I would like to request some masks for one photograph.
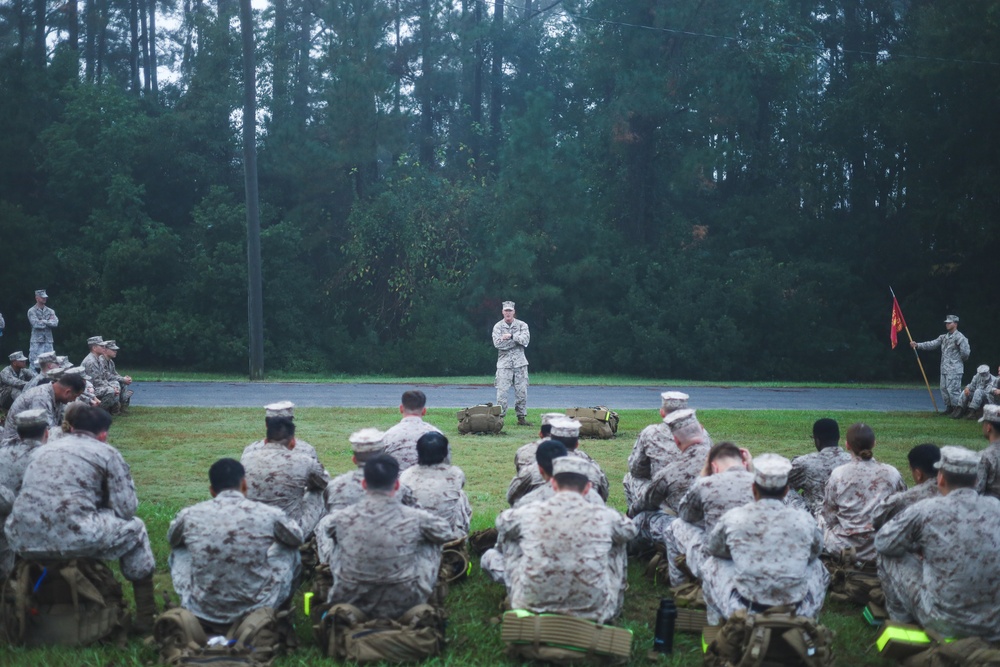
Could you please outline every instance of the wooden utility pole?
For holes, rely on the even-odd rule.
[[[249,374],[250,382],[263,380],[263,312],[258,179],[256,153],[256,94],[253,20],[251,0],[240,0],[240,20],[242,40],[244,82],[243,127],[243,144],[246,202],[248,269]]]

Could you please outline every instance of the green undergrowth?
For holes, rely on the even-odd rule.
[[[135,407],[129,416],[115,420],[110,439],[124,454],[131,467],[140,498],[139,515],[146,521],[158,566],[156,576],[157,590],[172,593],[167,560],[170,553],[165,536],[170,520],[182,507],[208,498],[207,468],[220,457],[239,457],[244,446],[262,436],[263,412],[256,409],[152,408]],[[453,462],[466,471],[468,493],[474,509],[472,530],[489,527],[505,505],[505,492],[512,473],[515,449],[536,436],[536,427],[507,426],[504,432],[495,436],[458,435],[454,410],[434,409],[426,417],[448,435],[453,448]],[[507,665],[495,623],[505,593],[474,568],[470,579],[452,588],[448,601],[448,649],[429,665]],[[918,443],[957,444],[981,450],[985,445],[978,423],[907,413],[835,412],[843,433],[851,422],[866,421],[877,432],[876,458],[894,465],[909,479],[905,453]],[[814,419],[831,415],[801,411],[749,411],[699,410],[699,416],[715,441],[732,440],[756,454],[772,451],[791,456],[811,451],[810,429]],[[351,470],[349,433],[369,425],[387,429],[399,419],[394,409],[349,409],[297,408],[298,437],[311,443],[332,475]],[[646,656],[652,642],[652,627],[659,598],[669,593],[664,585],[644,578],[641,565],[632,563],[622,623],[635,633],[632,665],[657,664],[683,666],[701,665],[700,643],[694,635],[677,635],[675,654],[655,661]],[[0,647],[0,665],[14,667],[121,667],[153,664],[156,652],[135,639],[123,648],[107,646],[83,649],[25,649]],[[654,410],[624,410],[617,439],[606,441],[587,441],[581,446],[600,462],[612,483],[609,504],[624,511],[625,501],[621,483],[629,451],[639,431],[659,417]],[[876,632],[863,622],[859,609],[830,602],[820,620],[835,630],[838,665],[885,665],[870,649]],[[276,662],[276,667],[330,665],[314,646],[308,625],[300,615],[297,625],[302,641],[302,649]],[[528,419],[537,423],[540,414],[531,411]],[[301,592],[296,607],[301,610]]]

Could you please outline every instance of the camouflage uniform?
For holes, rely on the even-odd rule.
[[[427,512],[404,506],[398,499],[382,492],[369,491],[364,498],[353,506],[335,511],[328,516],[327,535],[334,545],[329,563],[333,581],[328,598],[329,603],[350,603],[372,618],[397,618],[414,606],[426,603],[432,593],[439,574],[442,545],[461,537],[460,533],[451,529],[446,521]]]
[[[107,369],[102,355],[92,352],[84,358],[81,364],[89,375],[94,389],[94,394],[100,402],[103,409],[111,411],[118,399],[113,386],[109,382]]]
[[[505,583],[505,569],[503,551],[503,546],[498,542],[497,546],[484,552],[480,561],[481,567],[490,579],[498,583]],[[521,496],[513,503],[512,508],[517,509],[535,503],[547,501],[556,495],[550,481],[545,481],[539,473],[539,478],[543,480],[543,483],[533,488],[528,492]],[[605,506],[605,502],[593,486],[584,496],[585,500],[594,505]]]
[[[11,365],[0,370],[0,408],[8,405],[18,398],[25,389],[27,384],[36,376],[28,367],[16,372]]]
[[[575,492],[563,490],[548,500],[505,512],[497,519],[498,543],[505,544],[505,564],[511,607],[541,613],[564,614],[604,623],[620,615],[622,596],[625,586],[625,546],[638,533],[633,523],[615,510],[597,507]],[[506,549],[515,543],[518,548]]]
[[[334,546],[328,535],[328,529],[332,522],[331,513],[354,505],[366,497],[366,492],[362,486],[363,477],[363,463],[355,470],[335,477],[328,484],[324,493],[326,515],[321,518],[315,529],[318,555],[321,562],[330,562]],[[419,508],[412,491],[409,487],[401,483],[396,495],[404,505]]]
[[[677,565],[678,558],[684,555],[687,567],[700,580],[700,567],[705,557],[703,545],[706,535],[710,534],[718,520],[729,510],[753,502],[752,487],[755,475],[740,466],[733,466],[720,473],[698,478],[681,500],[678,512],[678,519],[669,524],[664,536],[671,585],[676,586],[687,582],[687,578]],[[804,502],[798,494],[791,491],[785,495],[783,502],[787,507],[808,511]]]
[[[890,616],[894,620],[905,622],[914,621],[947,637],[980,636],[989,641],[1000,641],[1000,617],[996,614],[1000,605],[1000,499],[978,495],[972,488],[956,488],[946,495],[922,501],[912,506],[889,522],[879,532],[874,543],[879,554],[880,575]]]
[[[984,373],[978,373],[974,375],[970,382],[964,389],[969,391],[968,397],[963,390],[960,399],[959,406],[975,411],[981,408],[984,404],[991,403],[996,403],[992,390],[996,388],[998,377],[991,374],[988,370]]]
[[[825,551],[832,554],[839,554],[843,549],[855,548],[858,560],[866,561],[875,559],[873,520],[876,510],[885,498],[894,493],[907,490],[899,472],[892,466],[880,463],[873,459],[867,460],[858,459],[834,469],[827,484],[822,512]]]
[[[849,463],[853,460],[852,456],[839,446],[830,446],[815,452],[795,457],[792,461],[792,469],[788,477],[789,486],[792,492],[800,492],[809,510],[818,517],[821,513],[824,497],[826,484],[833,470],[838,467]]]
[[[117,449],[88,436],[72,433],[35,451],[25,472],[21,488],[5,528],[12,549],[24,558],[66,558],[87,557],[107,560],[120,559],[122,574],[130,581],[144,580],[152,575],[155,564],[144,522],[135,517],[137,498],[129,467]]]
[[[3,525],[12,508],[13,502],[21,487],[24,474],[32,454],[37,448],[42,446],[42,442],[37,440],[22,440],[18,439],[0,446],[0,582],[10,572],[14,564],[14,553],[10,549],[5,536]]]
[[[444,463],[430,465],[419,465],[408,468],[399,477],[400,484],[408,486],[412,491],[415,498],[420,507],[447,521],[452,528],[464,535],[468,533],[472,512],[468,497],[464,491],[465,477],[464,473],[460,468]]]
[[[23,392],[13,404],[8,412],[6,421],[0,442],[7,443],[17,439],[17,431],[14,418],[24,410],[35,409],[43,409],[48,416],[49,427],[54,432],[60,430],[63,418],[64,406],[56,401],[52,385],[50,383],[38,386]]]
[[[976,489],[979,494],[1000,498],[1000,440],[991,443],[986,449],[982,451],[979,465]]]
[[[628,458],[628,471],[623,479],[627,507],[631,508],[646,492],[651,481],[663,468],[674,460],[680,453],[669,427],[662,422],[648,426],[641,431]],[[703,430],[703,438],[710,448],[713,444],[708,432]]]
[[[400,422],[385,431],[382,442],[384,453],[394,457],[398,461],[400,472],[410,467],[417,465],[418,459],[416,448],[416,442],[423,435],[430,432],[441,432],[438,428],[415,415],[409,415],[402,418]],[[450,463],[450,451],[445,459],[445,463]]]
[[[496,392],[496,404],[501,406],[505,415],[507,410],[509,389],[513,384],[515,393],[515,412],[520,419],[526,416],[527,393],[529,380],[528,373],[528,363],[524,351],[531,339],[528,324],[515,318],[509,325],[502,319],[494,325],[492,332],[492,341],[498,352],[495,381]],[[501,339],[504,334],[511,334],[511,338],[505,340]]]
[[[821,532],[814,518],[807,512],[788,507],[779,500],[764,498],[731,510],[722,516],[708,536],[705,547],[709,556],[702,565],[703,587],[710,625],[718,624],[721,619],[727,619],[740,609],[750,609],[752,604],[763,606],[796,605],[798,615],[816,618],[821,610],[829,580],[829,574],[819,558],[823,543]]]
[[[875,530],[877,531],[892,518],[907,508],[922,500],[939,497],[939,492],[936,477],[932,477],[904,491],[897,492],[885,498],[876,509],[872,523]]]
[[[711,446],[703,442],[692,445],[682,452],[677,459],[660,470],[646,489],[645,493],[630,507],[629,512],[639,530],[639,545],[646,546],[663,541],[668,526],[676,517],[682,499],[703,470]]]
[[[318,462],[294,449],[289,449],[281,443],[267,442],[263,446],[243,455],[240,461],[245,469],[247,485],[247,498],[281,509],[301,527],[304,536],[308,540],[324,512],[323,493],[326,489],[330,478]]]
[[[940,336],[934,340],[918,343],[915,349],[926,350],[941,349],[940,382],[940,389],[945,407],[961,407],[961,385],[964,368],[964,363],[970,355],[970,346],[967,338],[956,330]]]
[[[298,524],[279,509],[246,498],[238,490],[230,489],[218,493],[215,498],[181,510],[170,524],[167,537],[172,550],[169,560],[173,585],[183,607],[202,619],[217,623],[231,623],[250,611],[262,607],[278,608],[290,597],[300,570],[299,546],[303,543],[303,534]]]
[[[53,335],[51,329],[58,327],[59,321],[54,311],[50,307],[36,305],[27,310],[27,316],[32,329],[29,352],[29,365],[35,367],[37,357],[44,352],[53,351]]]

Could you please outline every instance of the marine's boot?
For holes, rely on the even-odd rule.
[[[527,421],[525,416],[518,416],[517,420],[517,424],[521,426],[532,426],[532,423],[531,423]]]
[[[942,416],[947,416],[951,415],[954,409],[954,407],[950,405],[946,405],[944,412],[938,413]]]
[[[154,623],[156,615],[156,608],[153,579],[150,577],[145,579],[133,582],[133,588],[136,607],[136,614],[133,629],[137,634],[148,635],[152,633]]]
[[[965,419],[970,420],[977,420],[983,416],[983,409],[978,409],[976,410],[970,410],[968,414],[965,417]]]
[[[956,407],[950,415],[952,419],[961,419],[964,415],[967,410],[963,407]]]

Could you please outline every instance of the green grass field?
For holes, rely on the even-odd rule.
[[[207,468],[220,457],[239,457],[245,445],[263,436],[263,413],[256,409],[194,409],[133,408],[131,416],[115,420],[110,439],[130,463],[141,502],[138,514],[146,521],[157,560],[156,589],[172,592],[167,564],[168,550],[165,537],[170,520],[180,508],[208,498]],[[851,422],[866,421],[877,433],[876,458],[897,466],[909,481],[906,452],[918,443],[957,444],[981,450],[985,445],[978,423],[945,419],[928,414],[854,412],[825,414],[790,411],[740,411],[703,410],[698,415],[716,442],[730,439],[758,454],[769,450],[790,456],[811,451],[811,424],[817,417],[837,417],[843,432]],[[488,527],[505,505],[505,490],[514,471],[512,458],[517,447],[535,438],[536,428],[509,426],[497,436],[458,436],[454,410],[430,410],[428,420],[442,428],[451,440],[454,460],[467,474],[467,490],[474,509],[472,530]],[[505,593],[476,570],[468,580],[452,588],[447,604],[449,616],[448,645],[445,653],[430,665],[489,665],[510,663],[503,656],[499,627],[489,621],[498,614]],[[351,470],[348,434],[367,425],[386,429],[399,419],[395,409],[341,409],[308,408],[296,410],[299,437],[311,443],[332,475]],[[693,635],[678,635],[673,656],[653,661],[646,656],[652,640],[652,626],[659,598],[667,593],[666,587],[643,578],[640,565],[631,566],[623,622],[635,635],[632,664],[701,665],[700,645]],[[15,667],[120,667],[152,664],[157,659],[155,650],[134,639],[127,647],[34,650],[0,647],[0,665]],[[612,481],[610,505],[624,511],[625,503],[620,481],[625,472],[627,456],[638,432],[659,417],[654,410],[622,411],[618,437],[610,441],[585,441],[582,447],[598,460]],[[820,620],[835,630],[838,665],[876,665],[883,664],[871,648],[875,633],[861,618],[860,609],[829,604]],[[327,665],[312,641],[307,623],[302,619],[296,624],[304,644],[299,651],[276,662],[279,667]],[[539,411],[532,411],[528,418],[538,423]]]

